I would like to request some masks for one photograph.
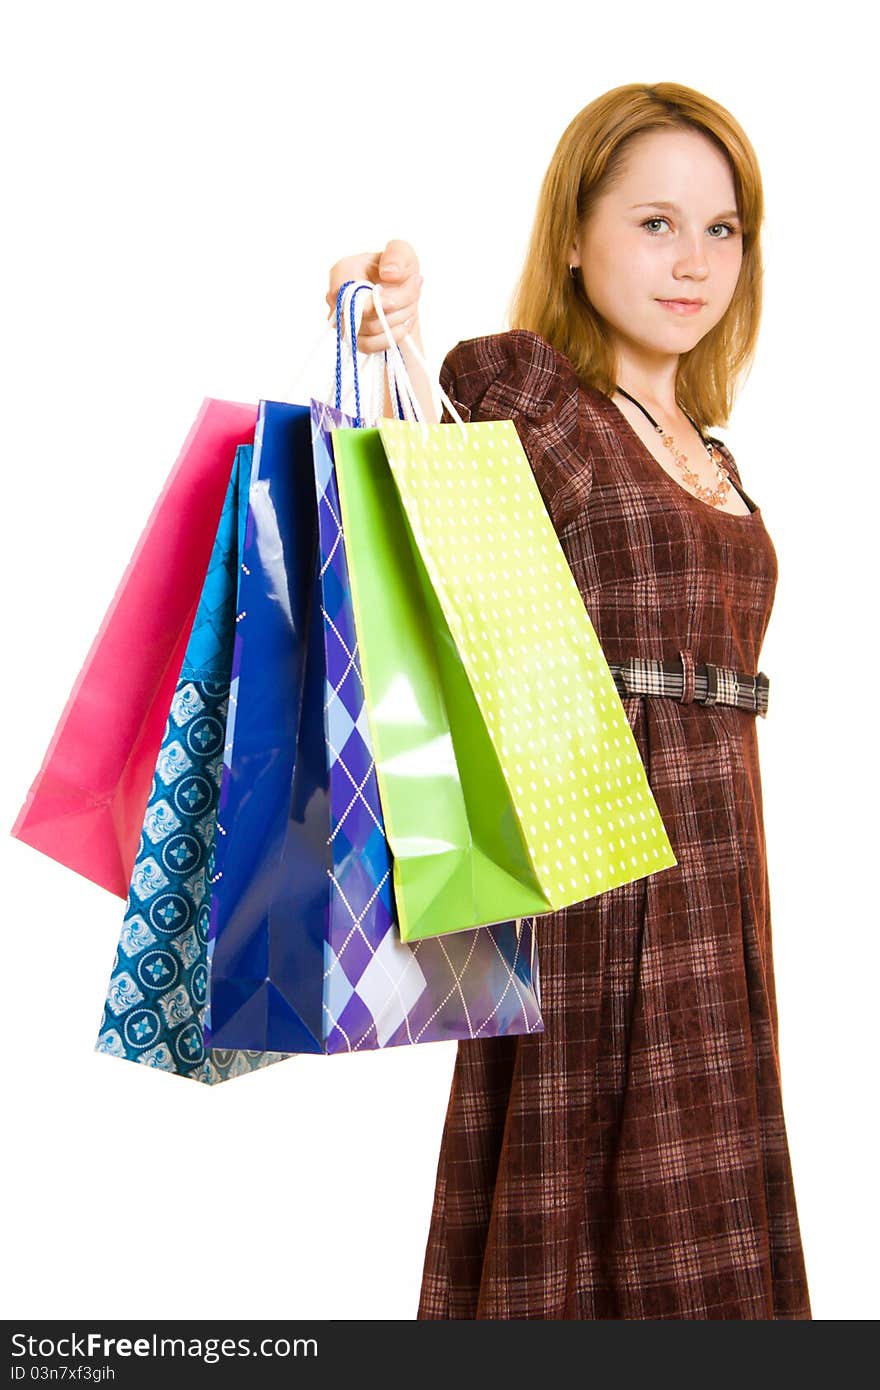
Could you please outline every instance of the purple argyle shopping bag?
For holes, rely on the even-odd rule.
[[[248,517],[241,566],[227,738],[221,787],[209,944],[210,984],[205,1026],[206,1047],[325,1053],[542,1031],[537,950],[531,919],[520,919],[408,943],[401,942],[395,916],[391,868],[368,729],[329,431],[357,422],[327,404],[312,400],[310,407],[262,401],[256,431]]]

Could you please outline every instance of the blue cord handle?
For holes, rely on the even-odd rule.
[[[356,283],[352,278],[341,285],[337,294],[336,309],[336,409],[341,411],[342,391],[341,351],[342,347],[342,299],[344,291],[351,285]],[[352,359],[354,378],[356,417],[356,428],[363,427],[360,406],[360,389],[355,336],[355,323],[354,308],[356,295],[362,290],[369,290],[370,286],[361,283],[354,291],[350,300],[350,338],[352,346]],[[395,393],[398,413],[397,418],[402,420],[406,418],[401,402],[399,389],[395,380]],[[383,351],[387,371],[387,360],[388,348]]]

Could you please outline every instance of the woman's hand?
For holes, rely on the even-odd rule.
[[[438,418],[433,397],[433,385],[413,348],[423,357],[424,352],[418,316],[419,300],[423,278],[419,272],[418,258],[412,246],[403,240],[390,240],[382,253],[367,252],[342,258],[333,265],[330,272],[330,286],[326,297],[330,310],[327,318],[334,318],[339,288],[348,280],[364,281],[381,286],[381,303],[394,341],[398,346],[414,392],[427,422],[436,423]],[[363,353],[379,353],[390,345],[370,296],[364,293],[364,305],[357,337],[357,349]],[[383,417],[395,418],[395,411],[386,377],[384,390]],[[412,338],[412,345],[402,341],[408,337]]]
[[[381,303],[395,342],[399,344],[417,325],[419,300],[423,278],[420,274],[418,259],[412,246],[403,240],[390,240],[383,252],[367,252],[344,257],[333,265],[330,272],[330,285],[326,298],[330,309],[328,319],[335,315],[338,291],[345,282],[353,279],[381,285]],[[367,353],[383,351],[388,345],[387,336],[374,307],[372,297],[362,292],[364,301],[357,341],[357,350]]]

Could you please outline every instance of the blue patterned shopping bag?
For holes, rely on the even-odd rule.
[[[282,1053],[204,1047],[203,1023],[208,991],[207,943],[219,788],[227,728],[239,565],[248,500],[253,447],[244,444],[237,449],[207,574],[167,721],[151,789],[95,1050],[210,1084],[223,1081],[283,1059]]]
[[[233,656],[230,717],[222,779],[208,949],[210,982],[204,1034],[212,1047],[334,1053],[426,1042],[542,1031],[537,947],[529,918],[410,943],[401,943],[394,906],[391,867],[369,734],[329,432],[356,422],[316,400],[308,407],[263,401],[258,416]]]

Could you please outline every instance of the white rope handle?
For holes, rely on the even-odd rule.
[[[395,342],[381,303],[382,285],[372,285],[372,296],[377,315],[389,341],[388,358],[389,375],[401,391],[401,401],[406,415],[408,404],[415,418],[422,426],[424,436],[428,433],[427,423],[408,374],[400,348]],[[466,435],[465,425],[453,403],[438,382],[438,388],[442,401],[462,431]],[[403,338],[430,379],[431,373],[428,364],[409,333]]]
[[[319,354],[325,354],[329,346],[329,337],[332,333],[335,340],[336,331],[335,312],[329,323],[323,328],[306,355],[294,377],[291,385],[284,395],[283,400],[295,403],[297,394],[306,372]]]

